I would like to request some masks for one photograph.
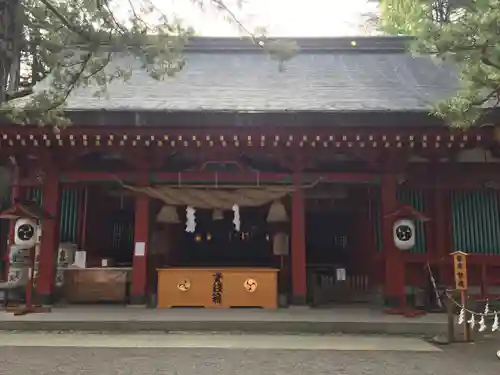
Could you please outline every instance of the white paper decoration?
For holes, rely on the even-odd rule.
[[[487,327],[486,326],[485,321],[485,317],[483,316],[481,316],[481,318],[479,322],[479,327],[478,331],[481,332],[485,331]]]
[[[188,206],[186,209],[186,227],[185,231],[189,233],[194,233],[196,228],[196,223],[195,212],[196,212],[194,208]]]
[[[479,320],[478,322],[479,326],[478,331],[483,333],[488,327],[486,323],[486,318],[494,316],[493,324],[491,328],[492,332],[498,331],[499,327],[498,312],[495,311],[491,312],[490,311],[488,300],[485,305],[485,309],[483,313],[479,313],[471,312],[471,317],[467,322],[470,326],[471,329],[474,329],[476,322],[476,316]],[[462,305],[458,319],[458,324],[463,324],[465,321],[465,309]]]
[[[232,208],[234,215],[233,222],[235,229],[235,231],[239,232],[241,227],[240,214],[238,205],[234,204]]]
[[[475,323],[475,315],[473,314],[472,313],[471,317],[467,323],[470,325],[471,329],[474,329],[476,321]]]
[[[463,307],[460,311],[460,313],[458,319],[458,324],[463,324],[465,319],[465,310]]]
[[[32,219],[25,218],[21,218],[16,221],[15,228],[15,237],[14,241],[16,245],[20,245],[24,247],[29,248],[33,247],[37,243],[38,225],[36,220]]]
[[[409,250],[415,246],[415,225],[413,221],[405,219],[403,219],[395,222],[393,226],[393,236],[394,242],[397,248],[401,250]]]

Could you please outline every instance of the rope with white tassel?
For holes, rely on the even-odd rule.
[[[483,332],[487,329],[486,318],[493,317],[493,322],[491,327],[491,331],[494,332],[499,330],[499,320],[498,318],[499,312],[495,311],[490,311],[489,303],[490,302],[486,301],[485,308],[483,313],[478,313],[474,311],[467,309],[461,305],[448,295],[446,296],[456,305],[460,308],[460,312],[458,318],[458,324],[465,324],[465,313],[470,314],[470,318],[467,322],[473,330],[476,325],[476,318],[479,318],[478,324],[479,326],[478,331]]]

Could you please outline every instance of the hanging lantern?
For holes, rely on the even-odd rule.
[[[38,225],[37,220],[29,218],[19,218],[15,224],[15,232],[14,243],[17,245],[21,245],[27,248],[30,248],[36,245],[38,237]]]
[[[271,204],[267,218],[267,222],[272,223],[282,222],[286,222],[289,220],[288,217],[286,210],[283,204],[279,201],[275,201]]]
[[[222,220],[224,219],[224,215],[222,210],[216,209],[213,210],[212,220],[215,221]]]
[[[164,205],[156,217],[156,222],[169,224],[173,224],[180,223],[180,220],[178,215],[177,210],[174,206]]]

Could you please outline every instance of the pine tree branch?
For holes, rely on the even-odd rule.
[[[33,93],[33,89],[31,88],[26,88],[28,89],[20,90],[15,92],[9,93],[6,94],[6,101],[17,99],[31,95]]]
[[[73,24],[58,10],[56,6],[51,3],[50,0],[40,0],[51,13],[58,18],[61,23],[69,30],[78,35],[88,42],[93,42],[93,38],[89,33],[84,30]]]

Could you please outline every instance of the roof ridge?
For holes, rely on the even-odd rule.
[[[407,51],[408,43],[414,39],[412,37],[394,36],[347,36],[345,37],[285,37],[267,38],[262,40],[269,42],[280,41],[295,42],[301,52],[343,52],[347,51],[352,52],[402,52]],[[185,49],[186,51],[207,52],[245,52],[260,51],[261,47],[250,37],[207,37],[199,36],[190,38]]]

